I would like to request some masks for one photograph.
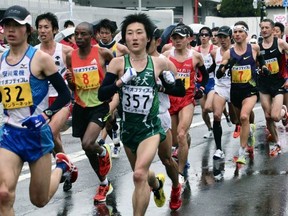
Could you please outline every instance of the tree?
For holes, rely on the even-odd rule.
[[[220,9],[219,14],[222,17],[244,17],[259,16],[260,14],[260,10],[259,3],[261,2],[258,2],[258,8],[256,9],[253,8],[253,0],[222,0]]]

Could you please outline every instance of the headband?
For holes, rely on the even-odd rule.
[[[245,31],[246,34],[248,35],[249,30],[243,25],[237,25],[233,27],[233,31],[239,29]]]

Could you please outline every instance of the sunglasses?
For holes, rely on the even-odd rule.
[[[200,36],[210,37],[208,36],[211,36],[207,33],[201,33]]]

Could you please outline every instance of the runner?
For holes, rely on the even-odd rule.
[[[107,49],[94,46],[91,46],[91,40],[93,36],[93,27],[91,23],[83,22],[76,26],[75,33],[76,42],[79,49],[75,50],[69,55],[67,57],[67,66],[69,69],[67,72],[67,79],[70,89],[75,93],[75,103],[73,107],[72,118],[72,137],[79,137],[81,140],[82,148],[85,152],[94,171],[100,180],[100,184],[94,197],[94,202],[102,202],[106,200],[106,196],[110,194],[113,190],[112,184],[108,181],[107,176],[112,166],[110,151],[110,146],[107,144],[100,146],[96,141],[100,132],[105,125],[105,122],[109,114],[109,104],[106,102],[100,102],[98,99],[98,90],[104,76],[105,69],[105,62],[109,62],[113,57],[112,53]]]
[[[247,144],[251,153],[253,152],[253,145],[255,141],[254,133],[256,128],[254,124],[249,125],[252,117],[251,114],[252,110],[256,104],[258,92],[256,86],[256,59],[259,61],[261,69],[266,68],[263,56],[260,55],[260,47],[256,44],[248,44],[246,39],[247,39],[249,29],[247,24],[243,21],[237,21],[233,28],[233,38],[235,42],[235,45],[224,53],[222,60],[222,62],[217,71],[218,77],[221,77],[221,72],[223,75],[228,68],[231,74],[231,83],[230,98],[239,119],[241,123],[239,154],[236,161],[237,165],[246,164],[246,160],[245,155]]]
[[[263,38],[262,43],[259,43],[260,49],[265,59],[266,65],[269,69],[269,71],[263,71],[259,76],[258,82],[258,86],[260,93],[260,97],[261,105],[265,114],[266,122],[267,127],[271,135],[273,141],[275,141],[274,145],[270,151],[270,156],[275,156],[281,153],[281,145],[279,139],[275,122],[279,122],[282,118],[283,122],[283,125],[286,126],[288,122],[288,118],[287,107],[283,104],[283,100],[285,91],[288,87],[288,81],[285,82],[285,80],[282,74],[287,72],[282,66],[281,61],[283,61],[282,57],[282,53],[288,53],[288,44],[283,40],[273,36],[274,22],[269,19],[264,19],[260,24],[261,30],[261,34]]]
[[[15,192],[17,184],[24,162],[28,162],[31,175],[29,190],[30,201],[37,207],[42,207],[46,205],[56,192],[62,176],[71,176],[71,182],[75,182],[77,178],[78,174],[77,170],[73,170],[73,165],[64,153],[60,153],[56,154],[56,168],[51,172],[52,161],[51,158],[51,153],[54,147],[52,133],[48,123],[52,116],[59,110],[70,102],[70,93],[57,69],[51,57],[45,53],[32,47],[27,42],[31,34],[32,28],[32,18],[29,12],[26,8],[16,5],[8,8],[5,12],[0,23],[4,28],[4,34],[11,49],[0,55],[0,86],[3,108],[4,106],[3,119],[4,124],[1,128],[0,155],[0,215],[14,215]],[[48,107],[48,80],[53,85],[58,93],[58,96],[52,105]]]
[[[121,56],[129,53],[129,51],[127,47],[117,42],[114,37],[117,29],[117,26],[115,22],[111,21],[108,19],[102,19],[104,20],[100,20],[96,27],[96,30],[99,34],[100,39],[98,44],[101,48],[102,47],[106,48],[112,51],[114,57],[119,56]],[[99,143],[104,144],[108,132],[108,134],[114,143],[114,147],[112,153],[112,158],[117,158],[119,157],[120,149],[121,149],[120,140],[118,136],[118,133],[117,114],[116,106],[118,105],[119,101],[118,95],[114,95],[114,96],[109,104],[110,108],[110,115],[108,119],[107,118],[106,126],[101,132],[101,140],[99,140]]]
[[[138,14],[128,15],[122,23],[121,32],[122,38],[131,53],[122,57],[115,57],[109,65],[105,78],[99,90],[99,99],[103,101],[109,99],[118,91],[120,98],[119,114],[121,118],[121,139],[125,147],[125,151],[133,171],[133,181],[135,186],[132,199],[133,207],[133,215],[144,215],[149,204],[151,188],[154,194],[154,201],[159,208],[165,204],[165,194],[163,188],[165,180],[165,175],[161,174],[155,175],[153,171],[149,170],[151,164],[156,154],[160,142],[166,138],[165,133],[161,126],[161,122],[157,116],[159,111],[159,104],[156,80],[159,76],[167,88],[171,87],[176,83],[173,74],[177,72],[169,65],[169,61],[165,59],[148,55],[147,50],[153,37],[153,24],[147,15],[139,12]],[[119,79],[115,82],[118,77]]]
[[[169,205],[171,210],[176,210],[180,208],[182,204],[181,193],[181,185],[178,180],[178,165],[176,161],[172,157],[172,136],[171,129],[172,127],[171,122],[171,118],[168,109],[170,108],[170,104],[169,97],[167,93],[177,96],[185,96],[185,89],[182,80],[178,78],[175,82],[176,82],[174,88],[165,90],[160,79],[157,80],[159,91],[158,95],[160,104],[159,105],[159,112],[158,117],[160,118],[162,127],[166,133],[166,139],[159,144],[158,151],[158,155],[165,167],[167,175],[168,175],[172,182],[172,188],[170,197],[170,201]],[[160,44],[161,40],[161,34],[159,29],[155,25],[153,35],[148,52],[149,55],[158,57],[163,58],[167,58],[163,55],[158,53],[157,48]],[[176,70],[175,66],[171,63],[174,68],[175,72]]]
[[[179,174],[179,181],[183,188],[184,188],[187,179],[184,178],[184,170],[188,157],[188,151],[190,144],[187,140],[189,128],[192,122],[195,104],[194,95],[200,98],[203,94],[208,78],[208,74],[204,65],[204,62],[201,54],[191,49],[187,49],[187,44],[190,42],[188,38],[189,34],[185,26],[178,26],[172,31],[171,38],[174,48],[168,51],[163,54],[167,57],[173,62],[177,69],[178,76],[183,80],[186,92],[185,96],[183,98],[179,97],[169,96],[171,105],[169,111],[171,116],[172,124],[172,130],[173,144],[178,146],[177,154],[178,160]],[[202,84],[201,82],[201,87],[195,94],[195,71],[197,67],[203,75]]]
[[[199,32],[201,44],[194,49],[199,52],[202,56],[204,60],[204,64],[208,73],[209,73],[209,79],[207,84],[205,87],[205,89],[203,97],[199,100],[202,111],[202,117],[208,129],[208,133],[204,134],[203,138],[212,138],[213,134],[213,127],[212,129],[209,113],[213,111],[212,106],[213,96],[215,92],[214,89],[215,82],[214,78],[215,74],[215,62],[212,56],[211,57],[211,52],[214,51],[215,52],[218,46],[209,43],[212,33],[211,29],[208,27],[202,27],[199,31]],[[200,88],[201,84],[197,84],[197,88]]]
[[[66,73],[66,56],[73,50],[72,48],[54,41],[54,37],[58,31],[58,21],[57,17],[53,14],[48,12],[37,16],[35,23],[41,43],[35,46],[35,48],[39,49],[48,54],[53,58],[56,65],[61,76],[64,78]],[[49,124],[52,130],[54,143],[55,144],[54,151],[54,155],[60,152],[64,153],[64,150],[61,138],[60,132],[63,128],[68,118],[70,111],[71,103],[59,111],[54,115]],[[54,102],[58,95],[58,94],[54,87],[50,83],[49,88],[49,106]],[[72,186],[70,179],[65,179],[63,190],[66,191],[70,190]],[[73,168],[77,169],[76,167]],[[64,179],[61,180],[64,181]]]

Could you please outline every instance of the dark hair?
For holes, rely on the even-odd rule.
[[[112,21],[108,19],[102,19],[96,26],[96,31],[98,32],[100,31],[100,27],[101,28],[109,29],[112,35],[113,34],[114,34],[117,29],[117,25],[116,22]]]
[[[246,22],[243,21],[239,21],[235,23],[234,26],[239,25],[243,25],[248,31],[249,29],[249,28]]]
[[[212,32],[220,30],[219,29],[219,27],[213,27],[211,30]]]
[[[52,28],[54,30],[58,31],[59,29],[58,20],[57,16],[52,13],[48,12],[49,13],[40,14],[42,15],[37,16],[35,23],[36,28],[38,29],[39,24],[40,20],[46,19],[51,22]]]
[[[128,24],[129,25],[136,22],[143,24],[144,27],[146,32],[147,37],[150,41],[153,37],[153,27],[154,25],[148,15],[143,13],[138,13],[136,14],[132,14],[125,17],[122,23],[121,28],[121,34],[123,42],[126,43],[126,39],[125,37]],[[150,42],[148,42],[146,48],[147,49],[149,48],[150,44]]]
[[[70,20],[66,20],[64,23],[64,28],[67,28],[69,25],[75,27],[75,26],[74,22]]]
[[[275,26],[274,20],[273,22],[271,19],[265,18],[267,19],[263,19],[261,22],[261,23],[264,22],[269,22],[271,24],[272,28]]]
[[[281,32],[282,33],[283,33],[285,28],[283,24],[279,22],[275,22],[274,28],[275,27],[279,27],[279,28]]]
[[[206,26],[203,27],[199,30],[199,34],[201,34],[201,31],[204,30],[208,31],[209,36],[211,37],[212,36],[212,32],[210,28]]]
[[[80,23],[75,27],[78,28],[76,27],[83,25],[81,26],[85,26],[92,37],[94,36],[93,25],[90,23],[85,21]]]

